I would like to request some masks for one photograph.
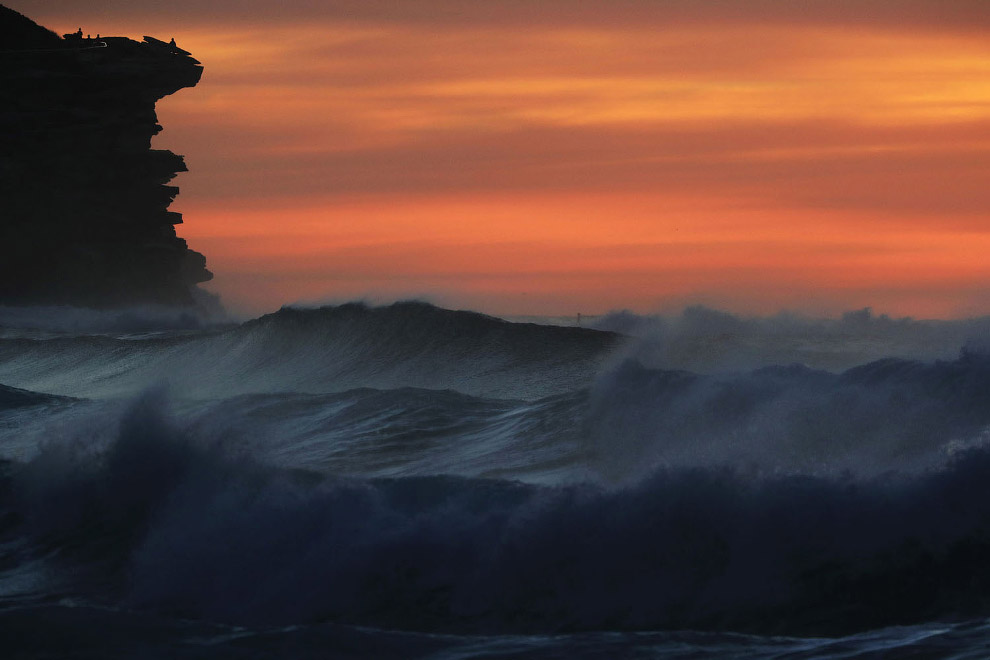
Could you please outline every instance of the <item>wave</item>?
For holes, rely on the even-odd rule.
[[[575,392],[532,401],[478,398],[452,391],[414,389],[378,390],[366,388],[325,395],[289,393],[245,395],[197,406],[186,414],[187,425],[200,435],[236,437],[240,446],[265,464],[303,468],[341,475],[372,477],[424,476],[442,474],[478,477],[505,477],[542,482],[557,482],[589,477],[585,445],[581,440],[582,415],[587,406],[586,392]]]
[[[930,363],[893,359],[881,360],[836,374],[797,365],[765,368],[746,373],[711,375],[652,369],[630,360],[602,373],[589,388],[529,401],[472,397],[457,392],[403,388],[395,390],[362,389],[324,395],[280,394],[247,395],[205,405],[189,416],[203,432],[250,438],[251,452],[267,462],[369,477],[447,475],[502,477],[542,483],[600,479],[618,483],[638,480],[656,468],[731,467],[757,474],[788,474],[877,476],[889,471],[917,472],[943,465],[954,453],[990,444],[990,355],[968,351],[955,360]]]
[[[207,398],[249,393],[291,391],[310,393],[338,392],[361,387],[451,389],[476,396],[532,399],[568,391],[587,384],[606,355],[622,342],[618,334],[582,329],[512,323],[475,313],[443,310],[424,303],[407,302],[373,309],[356,303],[310,310],[283,309],[229,330],[207,330],[192,335],[128,338],[101,336],[0,339],[0,381],[14,386],[68,396],[113,397],[130,395],[154,383],[167,382],[187,396]]]
[[[445,477],[350,479],[261,465],[217,440],[174,425],[154,395],[139,400],[120,422],[112,442],[97,449],[80,442],[49,444],[31,462],[5,464],[0,495],[5,536],[29,539],[21,557],[42,558],[49,592],[87,602],[187,619],[257,626],[333,622],[395,629],[484,633],[601,630],[736,630],[780,634],[830,634],[901,624],[990,614],[990,452],[979,448],[957,452],[939,469],[871,478],[759,475],[726,468],[660,468],[634,484],[614,489],[588,483],[551,487],[507,481]]]
[[[678,467],[732,465],[759,473],[841,474],[876,475],[892,470],[915,471],[941,465],[954,453],[990,441],[990,355],[966,350],[957,360],[929,363],[896,359],[881,360],[835,374],[798,365],[762,368],[748,373],[709,375],[649,368],[630,360],[603,374],[591,389],[585,431],[600,469],[612,479],[636,479],[657,466]]]
[[[838,319],[818,319],[783,313],[767,317],[746,317],[694,305],[673,316],[646,316],[625,312],[617,312],[592,320],[592,327],[621,333],[637,339],[627,345],[625,355],[654,368],[690,370],[697,372],[722,372],[734,370],[750,370],[766,366],[800,363],[810,367],[838,371],[888,357],[928,361],[953,358],[963,346],[973,343],[986,345],[990,335],[990,317],[944,321],[897,318],[874,314],[870,308],[848,312]]]
[[[836,374],[797,365],[765,368],[746,373],[708,374],[652,369],[630,360],[604,371],[586,387],[535,399],[480,397],[449,390],[402,387],[394,389],[360,388],[328,393],[266,392],[198,400],[175,388],[177,417],[182,425],[207,436],[236,438],[240,447],[265,463],[361,477],[396,477],[442,475],[509,478],[541,483],[605,480],[612,483],[635,482],[657,468],[730,467],[759,475],[782,474],[877,476],[892,470],[915,473],[944,465],[955,453],[990,444],[990,356],[968,350],[955,360],[930,363],[892,359],[878,361]],[[0,392],[9,394],[7,413],[0,404],[0,456],[27,457],[52,433],[69,436],[80,424],[92,429],[101,415],[115,415],[123,403],[115,399],[73,400],[71,405],[30,406],[61,399],[9,388]],[[107,434],[93,428],[88,436],[103,437]],[[229,389],[252,389],[240,382]]]
[[[224,399],[197,401],[177,399],[174,405],[176,422],[201,436],[230,438],[231,445],[266,464],[338,474],[371,477],[417,476],[443,474],[514,478],[537,482],[557,482],[589,477],[584,445],[580,441],[580,424],[588,396],[581,391],[530,401],[473,397],[452,391],[403,388],[395,390],[359,389],[330,394],[276,393],[241,395]],[[84,436],[93,447],[110,443],[115,427],[104,420],[118,418],[129,401],[72,399],[0,386],[0,458],[24,460],[35,455],[53,437]]]
[[[8,410],[68,402],[71,398],[40,393],[22,389],[10,387],[0,384],[0,413]]]
[[[147,304],[139,306],[111,309],[95,309],[66,306],[38,306],[20,307],[0,305],[0,338],[24,337],[31,338],[45,338],[99,334],[115,336],[129,336],[137,334],[157,334],[198,330],[227,322],[225,315],[217,307],[210,312],[205,305],[195,308]]]

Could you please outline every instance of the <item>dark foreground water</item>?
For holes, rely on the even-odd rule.
[[[2,657],[702,658],[990,657],[990,363],[977,336],[948,360],[910,359],[898,326],[900,354],[830,371],[815,369],[815,355],[863,354],[864,331],[874,352],[892,346],[884,326],[842,336],[809,325],[787,349],[810,359],[782,366],[768,358],[747,368],[679,370],[646,357],[642,341],[588,329],[519,324],[417,304],[282,311],[238,326],[195,329],[180,321],[154,332],[137,318],[80,319],[61,309],[0,330],[0,649]],[[722,328],[686,347],[680,357],[728,350],[740,338]],[[779,349],[781,337],[746,337],[750,355],[760,340]]]

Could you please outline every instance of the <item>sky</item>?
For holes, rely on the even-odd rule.
[[[257,314],[287,303],[414,298],[496,314],[592,314],[624,308],[648,313],[701,304],[752,315],[787,310],[823,317],[867,306],[891,315],[946,318],[990,314],[990,4],[984,0],[539,0],[283,0],[72,0],[4,0],[4,4],[57,31],[175,40],[206,67],[201,83],[158,102],[159,121],[165,128],[153,145],[185,155],[189,171],[175,179],[182,191],[171,207],[186,218],[178,233],[206,257],[216,279],[208,285],[234,311]]]

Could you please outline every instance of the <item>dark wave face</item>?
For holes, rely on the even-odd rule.
[[[32,407],[63,402],[68,400],[68,398],[51,395],[0,385],[0,411],[6,411],[15,409]]]
[[[271,464],[368,477],[389,477],[439,475],[502,477],[554,483],[570,476],[585,476],[590,468],[581,419],[588,400],[583,391],[530,401],[476,398],[450,391],[403,388],[395,390],[358,389],[336,394],[318,395],[291,394],[247,395],[200,407],[192,416],[195,430],[210,437],[236,437],[239,445],[249,447],[251,454]]]
[[[690,372],[651,363],[618,334],[516,323],[408,302],[378,309],[355,304],[317,310],[285,310],[236,327],[174,328],[150,333],[8,332],[0,342],[0,646],[18,657],[133,657],[156,639],[163,657],[325,657],[327,650],[353,649],[339,657],[623,657],[641,655],[844,657],[883,652],[958,658],[990,640],[990,553],[990,358],[973,343],[951,360],[888,358],[833,372],[797,365]]]

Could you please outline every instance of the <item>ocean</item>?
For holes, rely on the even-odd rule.
[[[289,308],[241,323],[213,323],[188,315],[148,309],[106,312],[51,308],[0,309],[0,655],[6,658],[990,658],[990,406],[990,321],[922,322],[855,313],[831,322],[785,316],[749,320],[695,307],[674,320],[619,314],[577,322],[520,323],[413,301],[375,307],[357,303],[310,309]]]

